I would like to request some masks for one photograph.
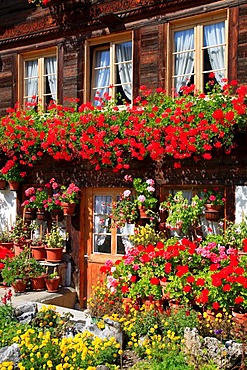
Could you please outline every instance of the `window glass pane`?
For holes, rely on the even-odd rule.
[[[111,210],[112,196],[94,196],[94,207],[93,230],[94,234],[93,241],[93,253],[111,253],[111,241],[112,237],[111,236],[110,221],[109,217]]]
[[[24,64],[24,102],[30,102],[34,100],[33,97],[38,97],[38,59],[30,61],[26,61]]]
[[[134,233],[135,224],[130,224],[126,223],[124,227],[120,229],[117,229],[117,254],[125,254],[127,249],[133,245],[130,241],[128,237],[130,236],[128,235],[133,235]]]
[[[132,42],[128,42],[124,42],[116,45],[115,66],[114,77],[115,75],[114,84],[117,88],[116,91],[117,95],[121,95],[121,99],[118,100],[121,104],[123,98],[127,102],[131,102],[132,96]]]
[[[48,57],[50,58],[45,58],[44,62],[45,64],[43,80],[44,88],[44,101],[46,105],[50,103],[51,100],[57,101],[57,61],[56,57]]]
[[[105,93],[109,93],[110,77],[110,50],[108,49],[106,50],[97,50],[94,55],[95,59],[93,63],[94,67],[94,76],[93,85],[92,102],[93,104],[98,105],[100,104],[98,100],[98,98],[102,98]],[[96,96],[96,101],[95,99]]]
[[[193,82],[194,68],[194,57],[195,53],[194,38],[194,29],[192,28],[190,29],[174,32],[174,50],[173,54],[174,62],[174,67],[173,86],[176,92],[179,92],[183,86],[185,86]]]
[[[225,37],[225,22],[221,22],[213,24],[204,26],[204,38],[203,42],[204,60],[204,79],[205,83],[208,82],[208,76],[210,72],[214,73],[216,81],[221,85],[224,85],[222,80],[225,76],[225,64],[226,66],[225,55],[226,44]]]

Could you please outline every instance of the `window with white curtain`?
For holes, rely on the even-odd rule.
[[[101,46],[95,45],[92,49],[91,93],[91,100],[94,105],[99,105],[106,94],[117,100],[117,104],[121,105],[125,102],[131,103],[132,99],[132,41],[128,40],[124,41],[109,42],[101,45]]]
[[[21,86],[20,91],[22,91],[21,98],[25,107],[32,103],[37,103],[45,109],[51,101],[57,101],[57,59],[56,55],[49,53],[41,55],[36,53],[34,54],[26,55],[22,56],[21,63],[22,66],[20,74],[22,78],[20,82]]]
[[[220,85],[224,85],[224,80],[227,76],[227,25],[226,14],[220,15],[212,15],[202,19],[196,18],[190,18],[188,23],[177,22],[171,25],[172,35],[172,84],[172,88],[175,93],[180,93],[183,87],[193,84],[201,91],[205,91],[206,84],[211,80]]]
[[[124,254],[127,247],[130,245],[129,236],[134,233],[134,224],[125,224],[124,228],[119,228],[111,227],[111,220],[109,217],[111,213],[112,204],[118,200],[119,196],[111,194],[113,195],[95,195],[93,205],[93,253],[108,254]]]

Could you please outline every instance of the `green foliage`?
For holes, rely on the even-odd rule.
[[[64,247],[64,244],[67,236],[63,234],[62,229],[55,223],[53,223],[51,230],[45,237],[46,243],[49,248],[60,248]]]
[[[132,243],[136,246],[141,245],[146,246],[150,244],[155,244],[159,241],[164,242],[166,239],[165,233],[156,231],[152,225],[147,224],[144,226],[140,226],[136,227],[134,235],[130,235],[129,238]]]
[[[0,241],[4,243],[13,242],[13,233],[9,230],[5,230],[1,232],[0,235]]]
[[[18,165],[16,164],[10,169],[9,169],[7,173],[3,174],[3,179],[5,179],[7,181],[11,181],[22,182],[24,176],[21,176],[25,174],[23,171],[22,173]]]
[[[21,242],[27,240],[25,239],[30,239],[31,233],[35,228],[35,224],[27,224],[21,217],[17,216],[16,219],[15,223],[12,229],[11,228],[11,233],[15,242]]]
[[[183,191],[178,191],[175,195],[171,194],[168,197],[168,199],[160,204],[160,208],[162,211],[167,210],[168,214],[166,221],[166,227],[172,230],[175,229],[181,229],[183,235],[188,236],[193,228],[197,226],[199,219],[200,215],[202,215],[203,211],[204,204],[203,200],[196,195],[192,198],[191,202],[183,196]]]
[[[28,259],[28,252],[25,250],[18,255],[11,258],[7,258],[3,260],[4,264],[4,267],[1,272],[3,280],[8,286],[12,284],[14,282],[19,279],[24,279],[28,278],[30,270],[30,269],[27,263]]]

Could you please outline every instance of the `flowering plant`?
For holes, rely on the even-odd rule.
[[[134,178],[133,181],[133,186],[137,197],[136,201],[137,205],[142,206],[143,206],[147,209],[154,209],[158,201],[156,197],[154,196],[155,192],[155,182],[153,179],[143,180],[140,178]]]
[[[203,190],[204,194],[203,195],[203,199],[206,205],[207,204],[215,205],[219,205],[223,206],[225,202],[225,198],[224,198],[222,193],[219,189],[219,188],[216,187],[210,190],[205,189]]]
[[[160,209],[162,212],[167,209],[168,215],[166,222],[166,227],[172,230],[177,229],[181,229],[182,233],[188,237],[192,237],[193,229],[197,226],[199,222],[200,216],[203,212],[203,208],[204,202],[196,194],[191,200],[191,202],[183,196],[183,191],[178,191],[175,195],[171,194],[168,196],[167,200],[160,204]]]
[[[110,217],[113,221],[112,225],[119,228],[124,227],[125,223],[133,223],[137,220],[139,215],[135,201],[135,199],[132,194],[130,190],[125,190],[120,196],[119,200],[114,204],[113,203]]]
[[[25,195],[30,198],[26,200],[21,204],[29,208],[35,208],[39,209],[46,208],[46,206],[48,199],[48,194],[47,190],[41,187],[37,188],[31,187],[25,190]]]
[[[123,227],[127,223],[135,222],[139,217],[138,206],[144,206],[147,210],[147,215],[154,219],[156,216],[155,212],[152,211],[158,201],[158,199],[153,195],[155,191],[154,180],[150,179],[145,181],[140,178],[136,178],[132,179],[132,177],[127,174],[124,178],[126,182],[133,183],[134,192],[129,189],[125,190],[121,195],[119,200],[114,205],[113,203],[112,211],[110,216],[113,221],[113,225],[119,227]]]
[[[8,161],[5,166],[1,169],[1,178],[6,180],[7,181],[12,181],[21,182],[25,176],[26,174],[26,172],[21,171],[18,165],[13,161]]]
[[[246,115],[245,101],[247,86],[236,87],[236,95],[232,95],[231,84],[226,84],[221,90],[209,92],[207,96],[197,91],[194,85],[183,92],[183,96],[173,98],[169,96],[159,87],[154,94],[143,85],[140,94],[135,100],[133,106],[126,105],[126,109],[122,110],[112,104],[94,107],[91,103],[87,102],[76,109],[54,104],[50,106],[47,112],[40,114],[34,110],[9,109],[6,116],[1,119],[0,130],[0,147],[10,160],[15,156],[22,165],[30,165],[43,158],[46,154],[57,160],[72,161],[76,159],[88,160],[96,170],[106,167],[111,168],[115,171],[128,170],[132,160],[144,160],[149,157],[154,163],[168,157],[174,157],[174,168],[181,167],[183,159],[190,158],[208,160],[212,159],[212,152],[223,150],[229,154],[236,143],[234,143],[236,129],[245,129]],[[25,140],[27,131],[29,132],[29,140]]]
[[[11,285],[14,282],[19,279],[24,279],[28,278],[29,274],[28,257],[27,251],[22,251],[19,255],[6,258],[3,260],[4,266],[4,267],[1,272],[2,274],[3,280],[7,285]]]
[[[67,187],[64,185],[61,186],[60,190],[60,194],[58,198],[61,202],[70,203],[70,204],[77,203],[79,202],[78,195],[78,194],[80,190],[78,186],[77,186],[73,183],[72,183]]]
[[[48,247],[51,248],[61,248],[65,246],[65,243],[67,239],[67,234],[63,232],[63,231],[55,222],[52,226],[51,231],[45,235],[45,239]]]
[[[30,239],[31,233],[35,228],[35,224],[26,224],[22,218],[18,216],[16,219],[14,226],[11,229],[11,233],[13,237],[14,242],[23,242],[27,240],[28,239]]]
[[[13,242],[13,235],[11,231],[9,230],[4,230],[0,232],[0,242],[5,243]]]

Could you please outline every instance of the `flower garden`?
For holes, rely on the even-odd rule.
[[[10,293],[5,293],[0,310],[1,348],[17,342],[20,350],[20,360],[18,364],[2,361],[0,369],[71,369],[96,370],[98,366],[105,365],[111,370],[121,369],[126,350],[135,353],[139,360],[130,368],[134,370],[189,369],[207,370],[230,369],[246,369],[247,307],[247,225],[244,217],[241,224],[226,223],[217,234],[201,232],[201,219],[211,212],[210,217],[220,216],[220,208],[226,200],[218,189],[207,190],[189,201],[179,192],[162,202],[158,211],[154,180],[136,178],[114,207],[110,216],[114,226],[120,228],[127,222],[138,223],[140,212],[137,207],[145,206],[150,222],[143,226],[136,227],[135,234],[131,236],[124,256],[116,261],[109,261],[101,268],[102,278],[94,288],[87,309],[97,322],[97,327],[103,331],[106,317],[120,323],[124,338],[123,345],[112,338],[102,340],[88,332],[67,336],[69,321],[60,317],[51,307],[48,311],[41,311],[33,322],[26,324],[16,323]],[[157,163],[167,156],[173,159],[174,170],[181,167],[185,159],[192,158],[196,161],[209,160],[220,150],[229,153],[235,146],[235,133],[246,129],[246,86],[236,87],[234,82],[225,85],[220,92],[216,85],[208,95],[197,92],[194,85],[185,89],[182,96],[171,98],[160,88],[153,94],[143,85],[133,106],[126,106],[125,110],[119,109],[106,95],[100,106],[94,107],[90,102],[77,107],[76,102],[66,107],[52,103],[46,113],[37,111],[32,103],[26,110],[9,109],[7,115],[1,119],[0,132],[0,148],[7,160],[1,171],[1,178],[7,181],[14,179],[19,181],[26,176],[25,169],[48,155],[58,161],[87,160],[98,170],[107,167],[116,172],[130,169],[131,161],[150,158]],[[72,204],[78,202],[79,189],[74,183],[67,187],[61,186],[52,178],[44,188],[27,188],[24,207],[37,208],[41,206],[50,211],[60,207],[65,200]],[[218,356],[212,356],[209,348],[203,347],[196,352],[189,344],[196,340],[201,344],[207,338],[215,339],[214,351]],[[230,343],[240,344],[240,355],[233,360],[228,351]],[[157,231],[157,222],[163,211],[166,219],[165,232]],[[126,182],[133,181],[127,174]]]

